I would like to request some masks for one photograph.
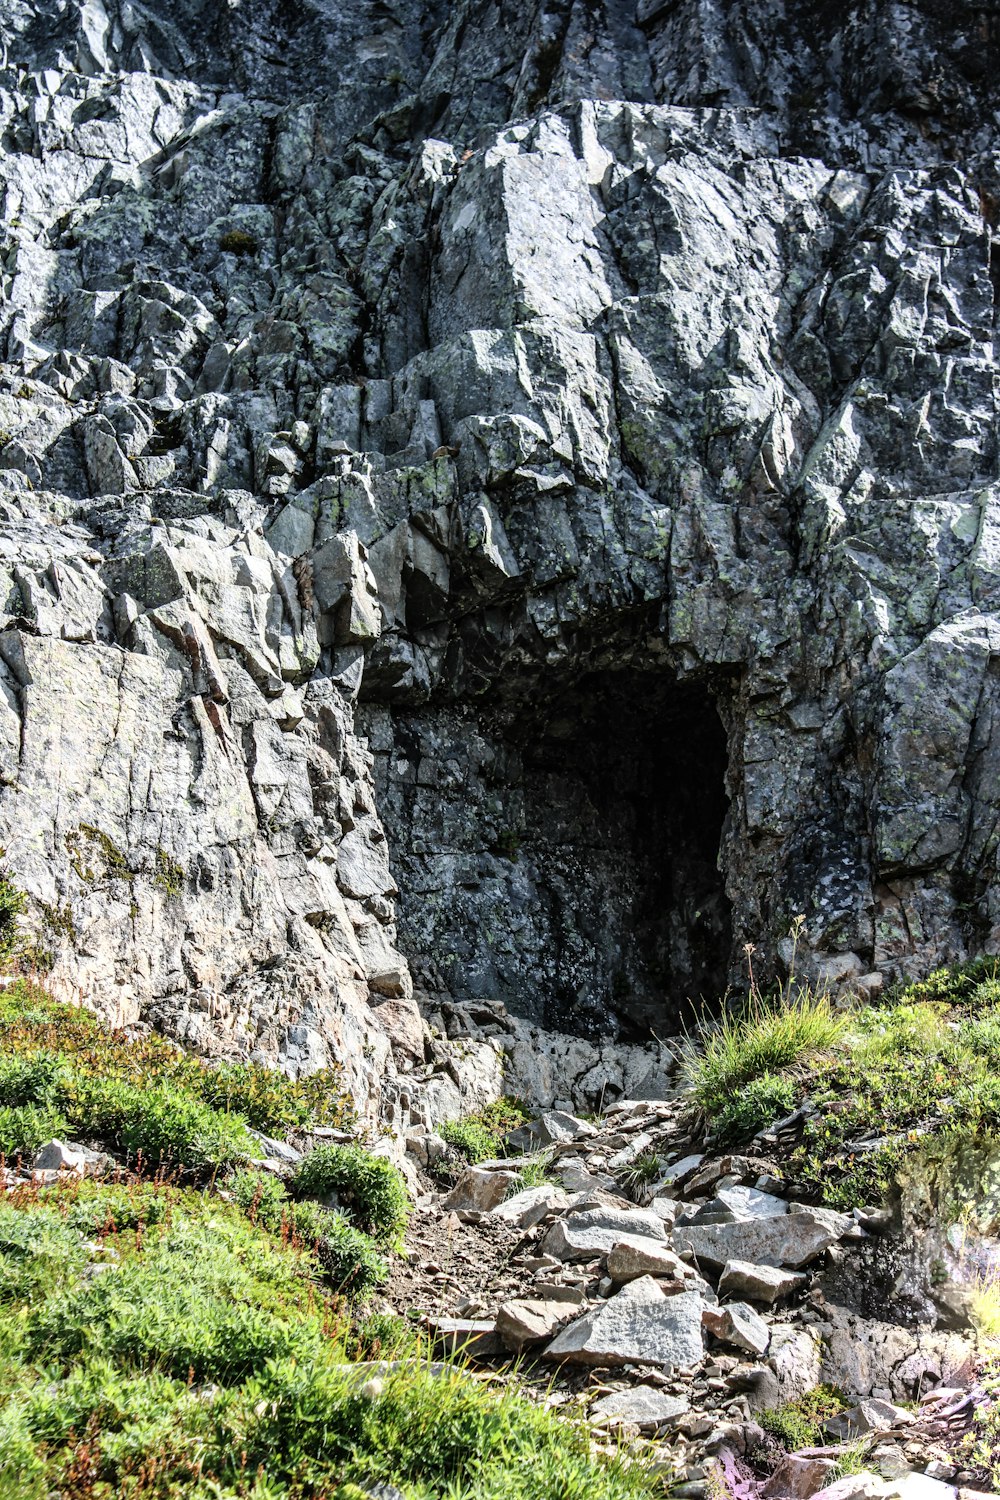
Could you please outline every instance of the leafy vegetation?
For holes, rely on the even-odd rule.
[[[829,1385],[820,1385],[776,1409],[759,1412],[758,1417],[759,1424],[780,1440],[789,1451],[821,1445],[823,1424],[847,1408],[848,1404],[841,1392]]]
[[[501,1098],[487,1105],[483,1110],[442,1125],[439,1132],[444,1140],[471,1164],[497,1158],[503,1155],[507,1138],[514,1130],[524,1125],[529,1117],[522,1105],[512,1098]]]
[[[105,1180],[24,1181],[0,1199],[0,1500],[357,1500],[381,1483],[414,1500],[578,1500],[643,1500],[656,1486],[640,1468],[593,1457],[587,1432],[506,1387],[499,1392],[463,1371],[426,1363],[417,1334],[404,1320],[378,1313],[355,1321],[357,1304],[387,1275],[382,1246],[398,1242],[409,1207],[395,1167],[355,1145],[323,1146],[303,1159],[290,1192],[278,1179],[238,1162],[255,1148],[245,1118],[281,1133],[318,1114],[344,1115],[332,1074],[318,1085],[299,1085],[254,1068],[213,1069],[150,1037],[129,1038],[83,1011],[57,1004],[27,980],[15,980],[0,996],[0,1138],[25,1150],[62,1128],[144,1160],[143,1173],[119,1170]],[[201,1181],[166,1164],[201,1162]],[[354,1363],[385,1359],[387,1368]],[[314,1200],[333,1195],[337,1208]]]
[[[388,1267],[369,1236],[348,1221],[343,1214],[313,1202],[292,1202],[284,1184],[268,1174],[245,1169],[232,1174],[226,1181],[226,1189],[251,1222],[310,1247],[336,1290],[354,1301],[364,1300],[388,1276]]]
[[[390,1246],[399,1244],[407,1222],[410,1206],[404,1182],[398,1169],[390,1162],[353,1145],[320,1146],[308,1155],[298,1167],[292,1180],[292,1190],[295,1197],[325,1198],[334,1197],[338,1207],[345,1209],[357,1227],[380,1244]]]
[[[111,1500],[112,1495],[193,1500],[347,1500],[379,1483],[398,1486],[409,1500],[582,1500],[597,1493],[610,1500],[641,1500],[655,1489],[640,1469],[593,1459],[585,1433],[507,1388],[497,1393],[457,1369],[440,1375],[424,1363],[403,1320],[371,1317],[353,1328],[341,1305],[323,1289],[315,1255],[293,1235],[274,1233],[217,1193],[135,1180],[117,1184],[82,1182],[19,1188],[0,1205],[0,1495],[6,1500]],[[352,1359],[390,1357],[400,1362],[377,1379]]]
[[[197,1171],[218,1167],[256,1153],[245,1126],[279,1131],[330,1120],[343,1125],[351,1114],[334,1071],[294,1081],[277,1072],[247,1064],[210,1065],[180,1052],[161,1038],[151,1035],[136,1037],[107,1026],[86,1010],[56,1002],[34,983],[22,977],[0,992],[0,1148],[7,1157],[35,1150],[41,1139],[67,1132],[85,1136],[135,1161],[139,1156],[152,1167],[169,1160]]]

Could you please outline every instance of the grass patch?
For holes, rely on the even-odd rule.
[[[828,995],[802,989],[790,998],[782,995],[770,1000],[754,994],[739,1014],[725,1016],[685,1050],[685,1074],[699,1106],[711,1115],[723,1110],[748,1084],[800,1064],[834,1047],[846,1031],[846,1018],[834,1012]]]
[[[197,1500],[346,1500],[382,1484],[399,1488],[407,1500],[591,1500],[644,1500],[659,1491],[641,1468],[592,1457],[587,1431],[522,1398],[510,1384],[498,1392],[456,1368],[440,1376],[431,1372],[404,1321],[377,1315],[352,1325],[341,1304],[323,1288],[315,1255],[284,1232],[274,1234],[233,1200],[167,1183],[72,1183],[16,1191],[0,1203],[0,1496],[7,1500],[149,1495]],[[398,1360],[397,1367],[376,1378],[351,1363],[358,1358]]]
[[[659,1153],[652,1148],[647,1148],[636,1156],[634,1160],[619,1172],[618,1179],[620,1184],[629,1197],[638,1203],[646,1203],[651,1190],[662,1174],[664,1163]]]
[[[716,1141],[731,1147],[748,1145],[757,1132],[806,1104],[797,1139],[786,1158],[788,1176],[799,1193],[845,1209],[886,1201],[910,1159],[929,1148],[992,1144],[1000,1135],[1000,983],[997,959],[977,959],[957,969],[939,971],[916,983],[898,986],[882,1003],[835,1015],[824,997],[801,995],[765,1003],[755,991],[744,1013],[729,1017],[703,1035],[702,1050],[689,1041],[685,1062],[688,1081]]]

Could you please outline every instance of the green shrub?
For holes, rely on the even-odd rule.
[[[6,874],[0,869],[0,963],[8,961],[16,954],[20,941],[20,918],[26,906],[26,895],[14,885]]]
[[[446,1143],[472,1164],[496,1158],[502,1149],[502,1138],[488,1128],[479,1117],[471,1116],[455,1121],[447,1122],[440,1126],[439,1133]]]
[[[241,229],[234,229],[221,234],[219,241],[219,247],[223,252],[233,254],[239,257],[248,257],[256,255],[259,247],[257,242],[253,235]]]
[[[794,1080],[786,1076],[765,1073],[746,1084],[738,1095],[728,1100],[712,1119],[712,1130],[720,1144],[743,1144],[772,1123],[787,1116],[794,1106],[797,1089]]]
[[[504,1097],[492,1102],[479,1111],[442,1125],[438,1130],[442,1138],[472,1164],[500,1157],[504,1151],[507,1138],[512,1132],[527,1123],[530,1117],[518,1100]]]
[[[363,1301],[387,1278],[388,1269],[372,1240],[338,1213],[329,1212],[324,1222],[322,1237],[316,1240],[316,1252],[319,1262],[335,1290],[352,1301]],[[304,1243],[309,1244],[308,1236],[302,1232],[305,1227],[295,1213],[293,1222]]]
[[[789,1451],[821,1444],[823,1424],[847,1408],[849,1404],[839,1390],[827,1385],[820,1385],[776,1409],[758,1413],[759,1424],[779,1439]]]
[[[302,1160],[292,1179],[292,1193],[299,1198],[335,1199],[336,1205],[347,1213],[354,1225],[380,1244],[389,1245],[400,1241],[408,1219],[409,1202],[404,1182],[398,1169],[385,1159],[374,1155],[355,1145],[330,1145],[317,1148]]]
[[[283,1184],[268,1174],[244,1170],[231,1175],[226,1184],[236,1203],[250,1220],[312,1251],[335,1289],[351,1301],[362,1301],[387,1278],[388,1268],[370,1237],[349,1224],[342,1214],[314,1202],[291,1202]]]
[[[54,1137],[65,1135],[67,1122],[59,1112],[49,1107],[37,1107],[30,1104],[12,1107],[0,1106],[0,1155],[10,1161],[19,1156],[26,1158],[32,1157],[42,1144]]]
[[[685,1073],[700,1106],[713,1115],[750,1082],[801,1063],[832,1048],[845,1035],[847,1020],[834,1012],[828,995],[802,990],[786,1001],[784,997],[771,1001],[752,998],[740,1014],[726,1016],[700,1036],[700,1044],[689,1040],[685,1053]]]

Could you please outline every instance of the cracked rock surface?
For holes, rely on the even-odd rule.
[[[503,1060],[545,1106],[570,1101],[546,1061],[572,1055],[579,1096],[634,1093],[686,996],[721,991],[749,939],[764,975],[783,963],[789,919],[802,913],[801,970],[866,986],[995,945],[1000,935],[997,879],[1000,545],[994,335],[1000,172],[991,88],[1000,54],[997,20],[979,5],[786,5],[777,0],[415,4],[405,1],[0,0],[0,613],[0,838],[59,993],[81,993],[111,1016],[148,1020],[201,1051],[247,1053],[298,1071],[339,1060],[366,1108],[398,1124],[452,1112],[498,1090]],[[485,1017],[486,1038],[453,1016]]]

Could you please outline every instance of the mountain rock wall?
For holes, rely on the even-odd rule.
[[[719,996],[753,942],[761,980],[781,971],[797,916],[801,972],[866,985],[1000,945],[997,828],[1000,811],[1000,504],[994,340],[1000,174],[991,86],[1000,58],[1000,20],[976,4],[781,4],[778,0],[416,4],[329,0],[0,0],[0,355],[0,837],[11,877],[29,892],[36,947],[54,986],[125,1020],[145,1019],[204,1052],[244,1052],[302,1070],[339,1060],[365,1106],[398,1123],[498,1086],[499,1040],[464,1043],[465,1069],[424,1021],[480,1002],[538,1025],[582,1038],[590,1090],[633,1087],[645,1064],[627,1045],[671,1034],[689,999]]]

